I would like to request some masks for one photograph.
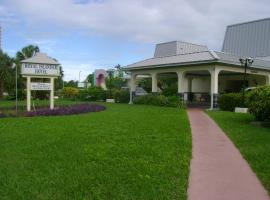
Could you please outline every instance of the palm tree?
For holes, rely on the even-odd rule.
[[[40,51],[38,46],[30,45],[27,46],[23,48],[22,49],[22,50],[17,52],[16,54],[16,58],[18,61],[22,61],[23,60],[31,57],[36,53]]]
[[[6,83],[8,85],[10,82],[12,75],[13,71],[12,69],[13,61],[7,54],[0,50],[0,99],[4,98],[3,97],[3,92],[4,92],[6,88],[5,87]]]
[[[40,52],[40,50],[38,46],[33,45],[30,45],[26,46],[16,53],[16,64],[18,71],[19,76],[18,77],[18,94],[19,98],[23,98],[24,94],[23,92],[23,88],[25,88],[25,84],[23,79],[21,75],[20,76],[21,68],[21,61],[31,57],[38,52]]]

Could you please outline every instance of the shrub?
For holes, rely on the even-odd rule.
[[[224,94],[220,96],[218,101],[220,109],[226,111],[234,111],[235,107],[237,107],[241,106],[242,102],[242,94],[240,93],[226,93],[228,94]]]
[[[79,96],[80,100],[85,101],[104,101],[106,98],[106,92],[103,88],[99,87],[90,87],[90,88],[83,90],[80,91]]]
[[[115,102],[120,103],[128,103],[130,99],[130,94],[128,89],[122,89],[120,90],[114,90],[113,93],[113,97],[115,100]]]
[[[181,106],[181,102],[179,98],[179,97],[176,96],[166,97],[162,95],[154,95],[150,94],[148,95],[142,96],[138,96],[133,99],[133,103],[136,104],[157,105],[156,106],[176,107],[180,107]]]
[[[259,87],[249,92],[247,96],[247,103],[249,110],[250,113],[254,115],[257,120],[262,121],[270,121],[270,86],[262,86],[264,87]]]
[[[64,87],[62,91],[62,94],[64,98],[72,99],[76,99],[79,95],[79,89],[72,87]]]
[[[103,88],[99,87],[91,87],[89,88],[88,89],[88,93],[90,97],[90,100],[95,101],[102,101],[106,100],[106,92]]]
[[[165,96],[172,96],[177,94],[178,89],[176,88],[178,88],[177,85],[172,85],[168,87],[167,87],[162,90],[162,94]]]

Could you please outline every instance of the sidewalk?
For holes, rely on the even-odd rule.
[[[269,196],[247,163],[243,158],[238,150],[229,139],[210,117],[201,110],[199,109],[188,109],[188,114],[192,130],[192,145],[193,145],[190,176],[189,178],[188,199],[191,200],[269,200]]]

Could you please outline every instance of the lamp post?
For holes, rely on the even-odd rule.
[[[244,74],[243,81],[242,96],[242,107],[244,107],[245,103],[245,95],[246,83],[247,67],[250,67],[254,61],[252,58],[248,57],[249,58],[240,58],[239,60],[242,66],[244,66]]]
[[[18,77],[17,66],[14,62],[12,65],[13,70],[14,68],[15,70],[15,94],[16,108],[16,117],[18,113],[18,94],[17,96],[18,92],[17,90],[18,86]]]
[[[81,71],[79,71],[79,84],[80,82],[80,77]]]

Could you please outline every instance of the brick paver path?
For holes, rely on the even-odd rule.
[[[193,148],[192,153],[193,157],[191,161],[191,170],[189,179],[188,198],[190,200],[269,200],[268,194],[238,150],[224,133],[208,115],[199,109],[188,109],[188,115],[190,120],[192,131],[192,142]]]

